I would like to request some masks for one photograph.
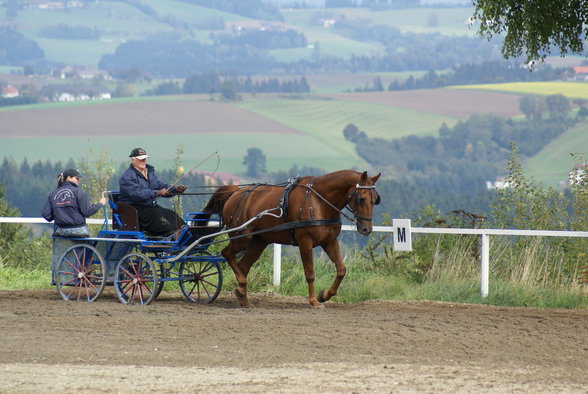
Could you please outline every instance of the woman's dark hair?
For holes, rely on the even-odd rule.
[[[58,188],[62,186],[65,180],[64,178],[64,174],[62,173],[60,173],[57,178],[57,186]]]

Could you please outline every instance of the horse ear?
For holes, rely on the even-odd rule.
[[[366,179],[367,181],[368,176],[367,171],[364,171],[361,175],[360,179],[360,183],[365,183]]]
[[[381,173],[379,173],[379,174],[371,178],[372,183],[374,183],[375,184],[380,177],[381,175]]]

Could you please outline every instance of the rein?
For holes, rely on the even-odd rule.
[[[349,210],[353,214],[353,218],[349,216],[335,206],[319,193],[311,186],[307,185],[299,185],[306,188],[312,192],[324,202],[347,219],[352,222],[357,223],[359,219],[368,221],[372,221],[372,218],[369,218],[361,216],[348,205],[351,200],[353,196],[357,196],[358,189],[375,189],[375,185],[360,185],[356,184],[354,192],[348,196],[346,201],[345,208]]]

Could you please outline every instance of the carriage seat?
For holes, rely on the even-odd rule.
[[[114,230],[129,231],[140,231],[138,215],[137,210],[132,206],[128,204],[118,202],[120,196],[120,192],[108,192],[109,204],[112,210],[112,227]]]

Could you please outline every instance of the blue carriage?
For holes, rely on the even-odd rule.
[[[186,301],[199,303],[211,303],[217,298],[222,286],[222,271],[220,263],[226,260],[221,256],[213,254],[208,250],[217,235],[223,234],[221,218],[198,212],[190,212],[185,215],[185,225],[175,239],[150,237],[140,230],[137,212],[131,205],[118,202],[118,192],[108,192],[112,225],[109,224],[107,208],[105,207],[105,220],[97,236],[92,238],[75,238],[53,237],[52,283],[56,286],[63,299],[94,301],[100,296],[107,285],[114,286],[118,299],[125,304],[148,304],[160,294],[166,282],[177,281]]]

